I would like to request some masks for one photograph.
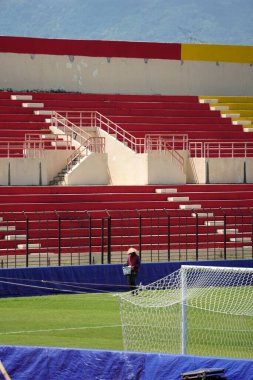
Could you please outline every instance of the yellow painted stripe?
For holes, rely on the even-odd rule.
[[[223,96],[217,95],[219,96],[199,96],[199,100],[204,99],[217,99],[219,103],[253,103],[253,96]]]
[[[236,117],[234,118],[233,116],[232,120],[237,121],[251,121],[252,122],[253,121],[253,117]]]
[[[222,113],[220,114],[236,113],[240,114],[240,117],[246,117],[244,118],[251,117],[253,118],[253,109],[251,110],[238,110],[238,112],[233,112],[223,111],[219,111]]]
[[[234,110],[253,110],[253,103],[212,103],[214,104],[210,104],[210,107],[224,106],[228,106],[229,108],[229,110],[225,112],[229,113],[229,111]]]
[[[253,46],[245,46],[225,45],[191,44],[181,44],[181,59],[184,60],[209,61],[223,62],[246,63],[253,63]]]

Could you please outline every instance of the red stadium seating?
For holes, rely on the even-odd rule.
[[[133,245],[140,249],[144,260],[172,260],[196,258],[247,257],[252,256],[252,229],[253,185],[189,185],[167,186],[172,191],[167,193],[155,193],[156,188],[166,188],[166,186],[126,186],[32,187],[0,187],[1,223],[0,254],[2,258],[2,266],[10,265],[10,257],[15,257],[15,266],[18,255],[25,256],[28,262],[32,256],[53,255],[59,259],[60,255],[78,255],[80,263],[80,253],[85,257],[84,262],[121,262],[124,258],[124,253],[129,245]],[[49,129],[49,124],[44,121],[48,116],[34,114],[35,109],[54,111],[87,110],[100,112],[136,137],[143,137],[147,134],[187,134],[190,141],[252,141],[253,137],[247,134],[247,140],[241,126],[232,124],[230,119],[222,118],[218,111],[210,111],[208,104],[199,104],[197,96],[122,95],[32,92],[32,100],[11,100],[12,92],[0,92],[0,136],[1,146],[11,141],[21,143],[27,133],[45,134]],[[43,103],[43,107],[33,108],[23,107],[22,103]],[[107,252],[107,259],[103,258],[101,252]]]

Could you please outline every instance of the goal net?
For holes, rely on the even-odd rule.
[[[121,321],[124,346],[126,350],[137,351],[191,354],[193,355],[253,358],[253,269],[221,267],[197,266],[183,265],[181,269],[155,282],[128,293],[119,294]]]

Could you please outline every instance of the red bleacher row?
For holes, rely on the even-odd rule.
[[[90,248],[95,255],[101,253],[101,249],[108,249],[109,243],[111,252],[126,252],[128,245],[134,245],[144,251],[169,251],[196,250],[196,243],[201,250],[219,249],[224,250],[224,246],[233,249],[236,256],[238,249],[246,249],[251,256],[252,233],[253,185],[191,185],[169,186],[170,192],[165,194],[155,193],[156,189],[164,189],[168,186],[124,186],[46,187],[0,187],[0,200],[2,220],[0,224],[0,255],[23,255],[27,253],[26,242],[29,246],[29,253],[59,253],[59,222],[61,238],[61,253],[89,252]],[[189,196],[189,201],[168,201],[168,198]],[[27,236],[27,220],[29,228]],[[177,193],[172,192],[177,188]]]
[[[124,95],[94,94],[31,92],[32,100],[28,101],[11,99],[12,92],[0,92],[0,137],[3,142],[9,138],[20,140],[28,133],[34,133],[45,134],[49,128],[49,124],[45,122],[46,115],[34,115],[34,108],[22,107],[22,103],[43,103],[43,110],[59,111],[87,110],[99,112],[136,137],[143,137],[147,134],[153,133],[160,134],[187,134],[189,139],[195,141],[253,141],[251,134],[247,134],[247,139],[241,126],[232,124],[230,118],[221,118],[219,111],[210,111],[208,104],[199,104],[197,96],[171,96],[149,95]]]

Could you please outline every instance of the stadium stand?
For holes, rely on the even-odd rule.
[[[136,186],[116,186],[112,186],[4,187],[0,188],[0,201],[2,214],[0,247],[2,266],[18,265],[22,262],[27,265],[48,264],[55,262],[61,265],[65,260],[75,263],[115,263],[124,261],[124,253],[129,245],[138,246],[144,261],[195,259],[246,258],[252,257],[252,227],[253,185],[238,184],[220,185]],[[64,117],[88,110],[98,112],[136,138],[144,138],[148,135],[155,136],[186,134],[189,146],[199,143],[227,143],[227,149],[220,151],[216,149],[209,152],[209,157],[226,157],[231,146],[231,141],[241,143],[236,151],[236,156],[245,156],[244,144],[249,142],[251,135],[247,133],[247,140],[242,126],[235,122],[232,114],[219,114],[225,111],[218,105],[229,99],[222,97],[217,98],[189,96],[125,95],[35,92],[17,93],[6,91],[0,93],[2,157],[23,157],[27,142],[43,150],[54,149],[75,149],[73,133],[67,145],[51,127],[55,110]],[[241,109],[245,104],[250,105],[250,98],[232,97],[230,103],[235,100]],[[92,126],[85,121],[87,127]],[[194,155],[195,149],[189,154]]]
[[[204,59],[216,63],[209,71],[209,77],[196,90],[195,83],[205,71],[205,64],[189,73],[187,67],[202,54],[206,54],[205,45],[197,48],[178,44],[158,44],[119,43],[116,50],[113,43],[97,43],[92,46],[86,41],[71,48],[68,41],[46,44],[40,39],[34,47],[32,39],[24,39],[22,49],[18,38],[2,37],[2,55],[12,61],[11,52],[30,59],[22,70],[43,68],[44,77],[34,76],[34,83],[26,83],[26,90],[22,91],[22,74],[13,85],[7,66],[5,84],[20,90],[5,90],[0,92],[0,155],[4,163],[0,180],[0,201],[2,214],[0,247],[3,266],[17,265],[17,257],[24,257],[26,266],[33,264],[32,257],[47,259],[38,263],[51,263],[49,258],[54,257],[59,265],[64,263],[63,255],[78,263],[123,262],[123,253],[130,244],[138,246],[144,261],[195,259],[245,258],[252,257],[252,191],[251,158],[253,154],[253,136],[251,132],[252,96],[197,96],[212,89],[220,70],[217,60],[217,54],[222,56],[223,62],[235,62],[239,71],[243,63],[251,63],[251,49],[244,47],[238,56],[236,48],[227,47],[225,56],[219,47],[213,47],[212,54]],[[61,90],[45,67],[50,56],[56,56],[58,66],[67,53],[70,60],[66,63],[66,76],[61,66],[61,84],[68,90]],[[162,82],[152,75],[160,68],[162,77],[164,61],[171,66],[180,63],[175,72],[177,80],[169,90],[164,91]],[[120,91],[122,76],[120,66],[135,56],[145,68],[137,77],[134,69],[127,74],[132,92],[125,81]],[[87,75],[86,90],[79,91],[74,74],[70,84],[67,72],[75,70],[75,64],[79,71],[92,65],[92,82]],[[114,70],[114,86],[107,82],[107,77],[101,70],[98,88],[94,79],[98,73],[97,67],[110,52],[111,57],[118,57],[117,70],[110,58],[106,58],[106,69]],[[129,155],[119,160],[120,154],[127,147],[133,154],[147,153],[146,167],[139,165],[133,155],[130,169],[126,165]],[[100,164],[88,161],[90,172],[84,174],[83,157],[87,157],[87,152],[98,153]],[[158,155],[151,160],[153,152],[168,154],[167,161],[157,160]],[[128,48],[127,58],[121,58],[120,45]],[[151,70],[148,81],[141,79],[147,67]],[[223,77],[224,87],[230,90],[231,81]],[[111,149],[114,140],[124,144],[117,145],[118,153]],[[179,80],[178,74],[187,76],[187,91],[183,80]],[[35,55],[27,57],[27,53],[31,48]],[[87,63],[77,60],[86,55]],[[146,57],[153,58],[153,69]],[[138,175],[145,171],[145,176],[138,181]],[[129,176],[136,166],[138,174]],[[159,83],[160,88],[156,95],[155,83]],[[77,170],[74,180],[69,174]],[[235,87],[240,88],[235,78]],[[95,58],[91,63],[87,57]],[[51,156],[43,157],[49,151]],[[119,164],[113,167],[115,159]],[[56,156],[56,151],[63,155]],[[14,257],[13,263],[8,259]],[[226,66],[229,74],[230,66]]]
[[[2,214],[2,239],[0,243],[3,266],[13,265],[12,255],[16,266],[18,256],[23,256],[27,266],[34,261],[29,257],[38,258],[42,265],[53,260],[59,263],[65,262],[60,255],[66,255],[67,259],[77,263],[116,262],[124,261],[123,254],[129,244],[138,246],[145,261],[165,260],[233,258],[249,258],[252,254],[251,226],[253,199],[253,185],[224,185],[146,186],[39,187],[0,187],[0,199]],[[51,118],[55,110],[60,114],[68,115],[81,110],[94,110],[104,115],[125,131],[130,133],[137,138],[145,138],[146,134],[155,135],[186,133],[190,143],[216,142],[229,144],[230,140],[245,143],[245,133],[240,125],[234,125],[229,118],[222,117],[219,110],[212,111],[215,103],[207,97],[185,96],[119,95],[33,92],[22,93],[2,92],[0,99],[2,126],[2,145],[8,145],[5,151],[9,151],[9,136],[11,132],[15,148],[18,142],[43,140],[42,149],[55,149],[52,140]],[[209,153],[213,157],[222,155],[216,150]],[[244,155],[243,147],[236,155]],[[62,141],[57,134],[53,141]],[[9,156],[18,155],[17,151],[12,151]],[[70,149],[64,144],[59,149]],[[21,146],[20,157],[25,152]]]
[[[139,279],[144,283],[153,281],[189,262],[215,263],[219,266],[251,266],[253,256],[253,177],[252,172],[253,142],[251,132],[253,102],[251,96],[253,47],[247,46],[220,46],[216,45],[140,43],[134,42],[52,40],[1,36],[0,41],[1,74],[0,81],[0,209],[0,263],[3,275],[7,281],[1,281],[2,296],[41,294],[54,294],[47,281],[90,282],[101,292],[110,284],[119,284],[124,281],[121,271],[129,245],[138,248],[143,264]],[[251,361],[221,360],[194,356],[185,361],[186,355],[169,359],[161,354],[152,357],[146,354],[153,363],[143,367],[143,355],[131,352],[134,358],[130,363],[128,359],[123,377],[129,375],[129,362],[136,374],[141,370],[164,380],[165,372],[170,379],[192,369],[221,366],[225,368],[229,378],[238,378],[238,369],[250,372]],[[3,346],[0,354],[17,376],[17,369],[24,371],[23,358],[17,363],[17,355],[34,355],[35,361],[25,362],[30,377],[46,377],[39,361],[52,371],[58,371],[58,366],[48,362],[49,347],[45,349],[47,359],[43,359],[42,348]],[[96,354],[107,358],[108,352],[84,350],[89,360],[84,360],[79,367],[96,371]],[[75,350],[79,358],[67,362],[59,349],[58,352],[60,373],[71,362],[77,364],[80,357],[80,350]],[[26,286],[24,278],[42,281],[46,288]],[[88,152],[94,153],[87,172],[83,164]],[[118,354],[109,352],[109,356],[122,365],[129,354],[125,352],[123,360],[118,360]],[[67,374],[67,378],[80,375],[76,368]],[[141,165],[137,158],[139,153],[147,154]],[[83,265],[83,264],[117,264],[115,265]],[[69,358],[70,350],[63,349]],[[69,175],[76,170],[76,176]],[[166,372],[161,365],[164,361]]]

